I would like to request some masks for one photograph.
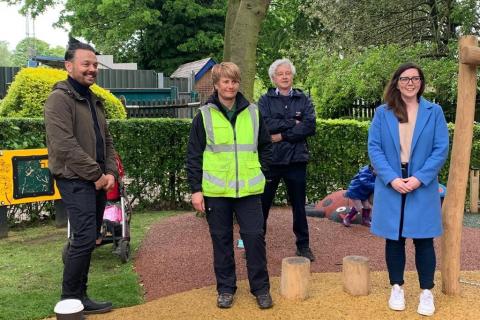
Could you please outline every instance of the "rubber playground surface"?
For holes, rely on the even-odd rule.
[[[242,257],[243,249],[235,248],[237,269],[238,287],[233,307],[229,309],[216,308],[216,293],[212,262],[211,244],[206,221],[192,213],[185,213],[162,220],[151,228],[135,258],[135,267],[145,289],[145,304],[127,308],[116,309],[112,312],[101,315],[90,315],[87,319],[417,319],[426,318],[416,313],[420,291],[414,265],[414,255],[411,240],[407,242],[407,271],[405,279],[406,311],[391,311],[387,304],[390,291],[384,258],[384,240],[371,235],[366,227],[354,224],[350,229],[324,218],[309,217],[310,244],[317,260],[311,264],[311,275],[309,298],[303,301],[287,300],[280,296],[279,285],[282,259],[294,255],[295,249],[290,208],[275,208],[270,214],[267,235],[267,247],[268,263],[274,307],[268,310],[258,310],[255,299],[249,292],[246,276],[246,261]],[[435,298],[436,314],[430,319],[480,319],[480,228],[464,227],[462,234],[461,279],[462,293],[460,297],[445,296],[441,291],[441,273],[436,272],[436,286],[433,290]],[[344,292],[342,286],[342,258],[348,255],[360,255],[368,257],[371,273],[371,291],[368,296],[353,297]],[[435,239],[438,271],[441,256],[439,239]],[[237,226],[234,235],[235,241],[239,238]]]

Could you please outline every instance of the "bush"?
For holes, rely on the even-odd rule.
[[[369,48],[364,50],[341,54],[320,48],[311,54],[309,62],[310,70],[307,79],[307,86],[312,88],[312,97],[318,116],[322,118],[338,118],[353,105],[356,100],[362,99],[369,104],[377,103],[383,99],[383,91],[393,73],[400,64],[410,61],[418,64],[424,71],[427,85],[424,95],[427,99],[435,101],[441,105],[447,117],[452,120],[455,110],[457,87],[457,73],[458,65],[456,51],[453,47],[450,56],[439,58],[429,56],[429,48],[421,45],[402,47],[394,44]]]
[[[190,191],[186,178],[185,166],[186,149],[191,121],[172,119],[131,119],[129,120],[110,120],[109,125],[116,148],[122,159],[129,182],[127,191],[132,200],[143,209],[175,209],[189,207],[188,199]],[[333,191],[347,187],[351,179],[358,169],[369,162],[367,153],[368,121],[342,120],[318,120],[316,135],[308,140],[311,157],[308,165],[307,196],[310,203],[320,200]],[[0,128],[6,128],[0,131],[0,149],[16,145],[26,148],[37,148],[44,147],[44,131],[42,119],[12,119],[0,118]],[[480,166],[480,125],[475,125],[474,131],[471,161],[472,166]],[[446,185],[448,175],[449,159],[440,174],[439,181]],[[276,199],[278,203],[286,203],[286,194],[281,191]],[[449,130],[452,138],[454,126],[450,123]],[[17,133],[22,131],[22,137]]]
[[[66,71],[49,68],[23,68],[17,74],[7,93],[6,97],[0,101],[0,116],[7,117],[43,117],[43,110],[44,104],[56,82],[66,79],[67,75]],[[107,116],[109,118],[126,119],[126,114],[125,109],[121,103],[116,97],[106,90],[96,85],[92,85],[92,91],[104,100]]]

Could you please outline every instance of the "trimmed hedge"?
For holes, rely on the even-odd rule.
[[[129,120],[110,120],[110,127],[116,148],[122,158],[129,181],[128,192],[142,208],[167,209],[189,207],[188,201],[190,193],[184,168],[186,149],[190,127],[190,120],[166,119],[131,119]],[[367,149],[368,121],[361,122],[353,120],[317,120],[317,131],[315,136],[308,140],[311,157],[308,167],[307,196],[309,204],[319,200],[330,192],[346,187],[359,168],[368,163]],[[43,119],[20,119],[0,118],[0,149],[45,147]],[[474,132],[471,166],[480,167],[480,125],[475,125]],[[448,174],[448,161],[440,175],[440,181],[445,184]],[[286,202],[285,192],[276,197],[278,202]],[[453,125],[449,124],[451,138],[453,133]]]
[[[11,85],[5,98],[0,101],[0,116],[7,117],[20,117],[24,118],[39,117],[43,117],[43,112],[44,104],[50,93],[55,83],[67,78],[67,72],[62,70],[49,68],[23,68],[16,74],[15,79]],[[93,92],[103,99],[104,98],[107,117],[111,119],[126,119],[126,112],[121,102],[111,93],[95,84],[91,88]]]

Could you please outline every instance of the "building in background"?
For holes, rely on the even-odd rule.
[[[211,69],[217,63],[211,58],[207,58],[195,61],[184,64],[178,67],[172,74],[169,78],[185,78],[189,79],[189,86],[188,91],[195,91],[198,93],[200,102],[201,104],[205,103],[207,99],[213,92],[213,85],[211,77]]]

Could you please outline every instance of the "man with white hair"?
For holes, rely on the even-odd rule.
[[[262,207],[264,218],[264,230],[266,234],[268,214],[276,193],[280,180],[284,181],[292,208],[293,218],[293,230],[296,237],[296,255],[305,257],[312,261],[316,260],[309,246],[309,233],[305,209],[306,189],[306,167],[309,157],[306,138],[315,134],[316,121],[314,108],[312,102],[301,90],[292,87],[295,68],[291,61],[287,59],[279,59],[272,63],[269,69],[269,76],[276,88],[271,88],[259,100],[258,105],[264,120],[269,130],[273,144],[273,156],[264,192],[262,196]]]

